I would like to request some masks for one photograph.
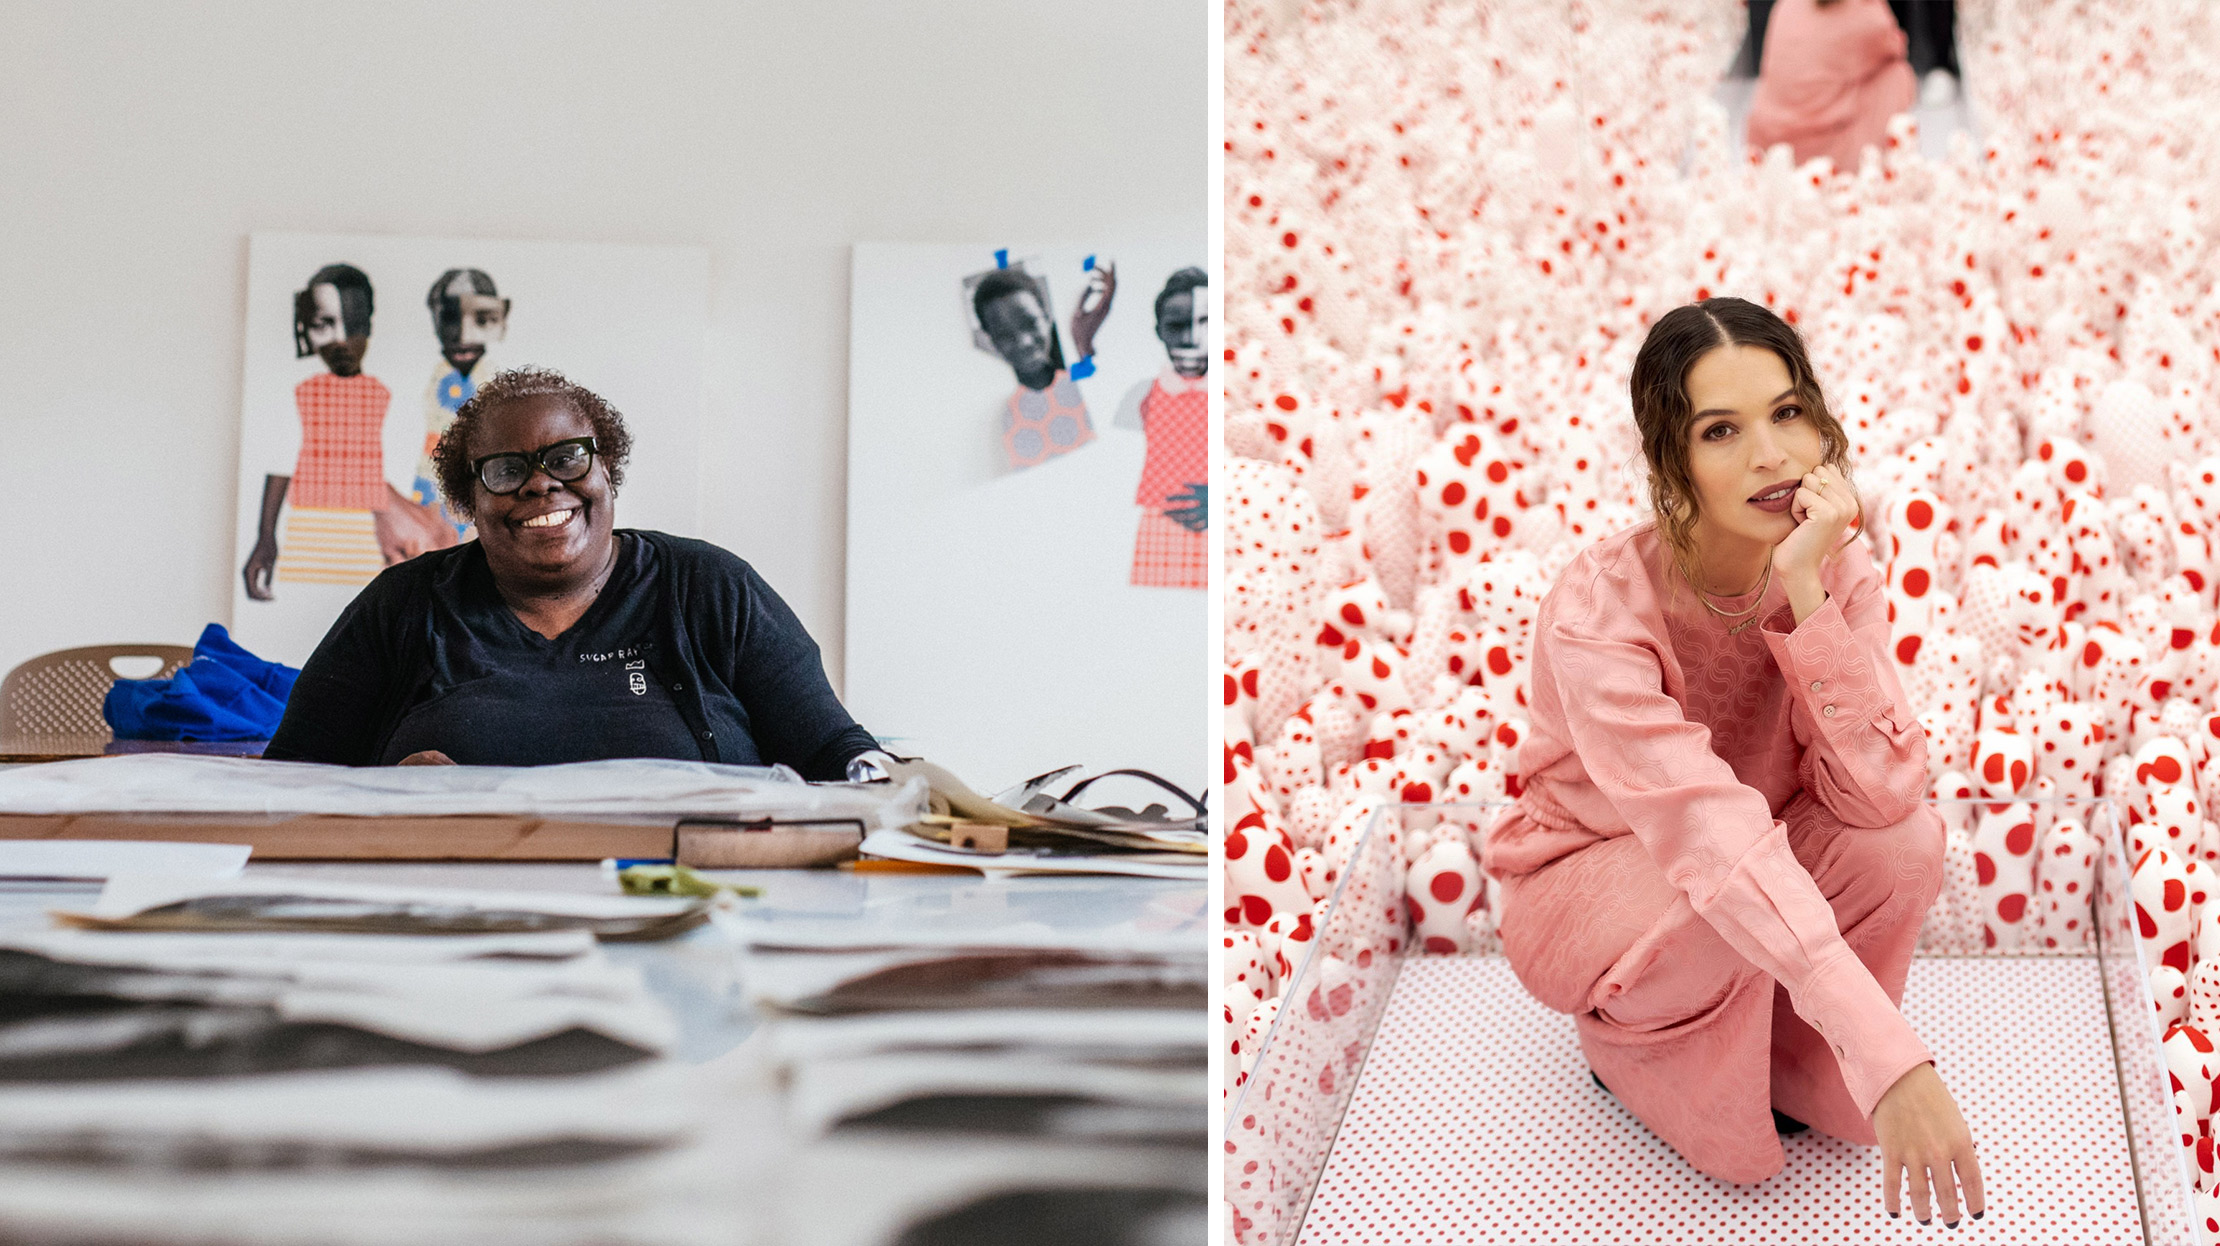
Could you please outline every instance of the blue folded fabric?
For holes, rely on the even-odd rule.
[[[210,623],[196,643],[193,660],[168,679],[116,680],[103,703],[103,714],[118,739],[196,741],[268,740],[280,722],[298,669],[260,659],[235,643],[221,625]]]

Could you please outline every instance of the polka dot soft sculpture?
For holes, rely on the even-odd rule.
[[[1317,855],[1329,880],[1378,802],[1515,799],[1535,609],[1558,571],[1587,543],[1649,516],[1646,475],[1624,385],[1646,326],[1674,306],[1722,293],[1765,303],[1799,328],[1852,447],[1868,542],[1887,579],[1898,673],[1927,733],[1936,795],[1969,799],[1947,819],[1946,882],[1921,938],[1928,950],[2084,950],[2101,820],[2043,799],[2109,797],[2137,842],[2136,899],[2153,894],[2151,958],[2179,974],[2181,1020],[2220,1010],[2220,975],[2172,894],[2220,852],[2204,807],[2220,774],[2220,635],[2212,574],[2220,517],[2220,255],[2220,129],[2208,124],[2220,8],[2194,0],[2096,0],[2075,6],[1966,1],[1958,7],[1965,88],[1983,131],[1928,155],[1908,115],[1853,168],[1795,164],[1787,147],[1745,156],[1711,92],[1742,37],[1737,0],[1608,0],[1492,5],[1367,0],[1233,0],[1226,13],[1226,669],[1254,686],[1228,702],[1228,808]],[[1486,888],[1433,902],[1476,854],[1488,814],[1443,809],[1398,840],[1397,900],[1421,906],[1419,949],[1466,953],[1494,946]],[[1229,919],[1253,926],[1245,895],[1324,908],[1298,868],[1281,887],[1252,850],[1227,864]],[[2209,1097],[2187,1132],[2209,1138]]]

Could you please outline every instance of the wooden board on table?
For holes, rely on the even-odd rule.
[[[257,861],[597,861],[607,858],[659,858],[671,855],[674,823],[665,819],[584,822],[511,815],[384,816],[101,813],[97,814],[0,814],[0,839],[153,840],[249,844]]]
[[[29,764],[139,753],[169,753],[193,755],[260,757],[268,741],[183,741],[117,740],[107,735],[42,733],[0,736],[0,764]]]

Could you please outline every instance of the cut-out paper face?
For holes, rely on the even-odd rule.
[[[467,374],[482,358],[488,346],[504,339],[511,300],[501,297],[491,277],[479,269],[462,269],[445,272],[428,293],[427,303],[444,357],[455,368]]]
[[[351,376],[359,374],[370,336],[373,301],[372,287],[363,272],[348,265],[334,264],[319,270],[306,287],[294,295],[294,331],[297,358],[317,354],[337,376]]]
[[[1044,389],[1053,379],[1055,371],[1048,348],[1052,326],[1037,298],[1029,292],[1017,292],[989,302],[983,310],[983,321],[999,355],[1011,365],[1019,382],[1031,389]]]
[[[1170,365],[1178,375],[1192,379],[1205,376],[1208,366],[1209,287],[1183,278],[1193,270],[1184,270],[1169,279],[1156,304],[1156,334],[1165,347]]]

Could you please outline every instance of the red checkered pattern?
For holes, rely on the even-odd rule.
[[[1145,510],[1141,516],[1132,566],[1131,583],[1138,586],[1188,588],[1206,588],[1208,579],[1207,531],[1191,531],[1157,511]]]
[[[1159,510],[1171,504],[1165,500],[1190,485],[1207,482],[1207,394],[1201,381],[1178,392],[1168,391],[1162,377],[1154,381],[1140,406],[1147,443],[1146,456],[1135,499],[1138,504]]]
[[[383,505],[387,488],[382,466],[382,430],[391,396],[384,384],[364,373],[349,378],[322,372],[305,380],[294,390],[302,424],[302,442],[288,500],[299,507],[372,510]]]

